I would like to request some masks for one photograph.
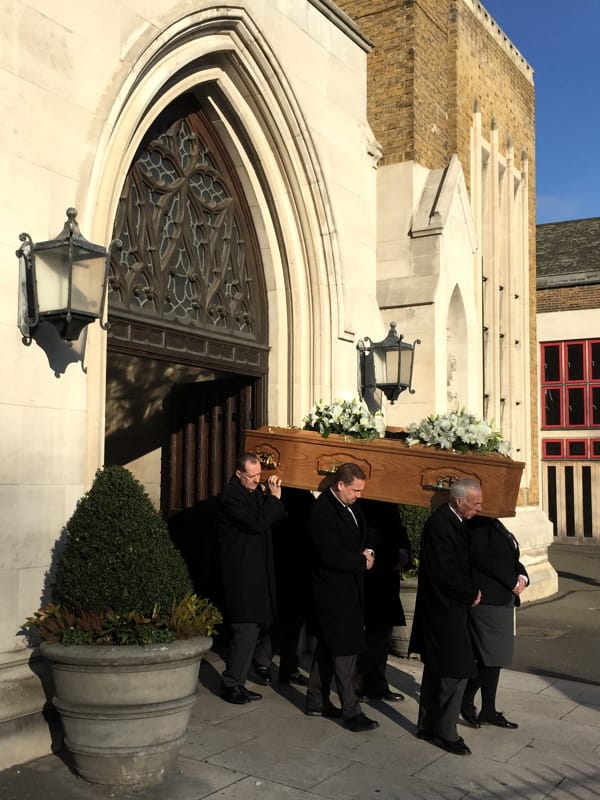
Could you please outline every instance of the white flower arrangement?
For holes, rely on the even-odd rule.
[[[326,438],[332,433],[345,435],[353,438],[364,439],[383,438],[385,434],[385,422],[382,411],[370,412],[365,402],[356,396],[355,398],[348,400],[337,400],[332,403],[317,402],[303,419],[303,429],[316,431]]]
[[[408,435],[406,441],[408,445],[421,444],[432,447],[464,453],[473,452],[480,454],[487,454],[496,452],[509,458],[511,450],[511,443],[505,440],[500,431],[494,429],[492,423],[467,412],[463,409],[459,412],[453,412],[428,416],[419,423],[412,423],[407,426]]]

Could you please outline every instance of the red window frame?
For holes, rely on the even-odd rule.
[[[562,343],[562,354],[563,358],[562,371],[562,376],[564,376],[564,383],[570,385],[575,384],[575,385],[587,382],[588,366],[588,349],[586,340],[569,340]],[[582,378],[569,378],[569,362],[568,358],[569,350],[573,346],[581,346],[582,352]]]
[[[594,392],[598,393],[600,383],[597,377],[599,373],[598,365],[592,358],[594,346],[597,351],[600,347],[600,339],[574,339],[570,340],[545,342],[540,343],[541,353],[541,429],[546,430],[570,430],[600,428],[600,416],[597,402],[594,406]],[[569,379],[569,350],[574,347],[581,347],[581,374],[574,379]],[[558,369],[557,380],[546,380],[546,364],[550,350],[554,351],[550,360]],[[547,393],[551,393],[555,398],[552,422],[548,422],[547,410],[549,406]],[[573,412],[580,409],[582,413],[579,421],[571,421]]]
[[[561,383],[561,379],[564,372],[563,358],[561,342],[547,342],[541,343],[541,364],[542,386],[549,385],[557,385]],[[554,381],[549,380],[545,380],[545,368],[546,360],[545,355],[546,349],[556,348],[558,348],[558,358],[557,358],[559,370],[558,380]]]
[[[588,459],[588,439],[582,438],[580,439],[567,439],[565,443],[566,445],[566,452],[565,459]],[[582,454],[579,454],[571,452],[571,445],[575,444],[582,444],[584,445]]]
[[[598,421],[594,423],[594,391],[600,392],[600,383],[589,383],[589,405],[588,409],[589,419],[589,427],[592,428],[600,427],[600,406],[598,406]]]
[[[542,459],[564,459],[564,439],[543,439],[541,443],[542,445]],[[560,445],[560,452],[557,454],[549,454],[547,445]]]

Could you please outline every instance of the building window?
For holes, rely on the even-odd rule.
[[[600,427],[600,340],[583,340],[581,341],[551,342],[541,344],[542,382],[542,428],[547,429],[568,429]]]
[[[566,444],[567,451],[566,458],[587,458],[588,446],[588,440],[584,439],[578,439],[574,440],[567,440]]]
[[[544,459],[563,458],[563,439],[546,439],[542,441],[542,456]]]

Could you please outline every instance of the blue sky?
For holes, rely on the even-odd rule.
[[[533,68],[536,93],[536,144],[537,222],[541,223],[600,216],[600,0],[481,0],[484,6]]]

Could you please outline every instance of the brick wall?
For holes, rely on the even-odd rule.
[[[534,205],[535,141],[534,91],[530,71],[516,50],[507,49],[504,36],[482,8],[473,9],[464,0],[453,0],[450,15],[454,21],[451,26],[453,59],[456,66],[456,84],[453,88],[449,140],[450,146],[458,155],[465,168],[469,182],[468,172],[470,145],[470,130],[474,101],[478,100],[481,112],[483,137],[489,140],[493,119],[498,130],[500,150],[505,152],[507,136],[512,136],[516,163],[520,162],[521,150],[528,149],[532,209]]]
[[[382,165],[413,160],[430,169],[444,168],[454,153],[459,157],[469,188],[471,163],[471,130],[476,100],[481,114],[483,140],[490,141],[493,124],[497,131],[499,152],[507,155],[509,136],[512,142],[516,169],[522,168],[521,154],[524,150],[528,153],[529,314],[531,343],[536,341],[535,180],[535,97],[531,68],[478,0],[336,0],[337,4],[354,19],[375,47],[368,59],[368,118],[374,133],[383,148]],[[537,453],[537,405],[532,402],[530,414],[531,452]],[[534,456],[531,466],[531,481],[528,502],[537,503],[537,460]],[[530,348],[531,393],[537,394],[537,364],[535,347]]]
[[[398,2],[387,0],[338,0],[338,5],[353,18],[374,46],[368,65],[368,117],[376,137],[383,147],[383,164],[398,163],[413,159],[431,169],[445,167],[454,152],[460,157],[468,184],[470,164],[470,134],[474,101],[479,100],[483,124],[483,136],[488,139],[494,118],[503,144],[510,133],[518,159],[523,148],[529,151],[533,207],[534,144],[534,94],[530,68],[476,0],[406,0]]]
[[[584,309],[600,309],[600,284],[582,286],[564,287],[549,289],[541,289],[537,291],[537,313],[543,313]]]
[[[384,147],[383,163],[399,163],[415,159],[415,127],[414,108],[415,86],[415,0],[394,3],[392,9],[388,0],[342,0],[336,4],[356,21],[362,31],[375,44],[368,61],[368,111],[369,121],[378,140]]]

